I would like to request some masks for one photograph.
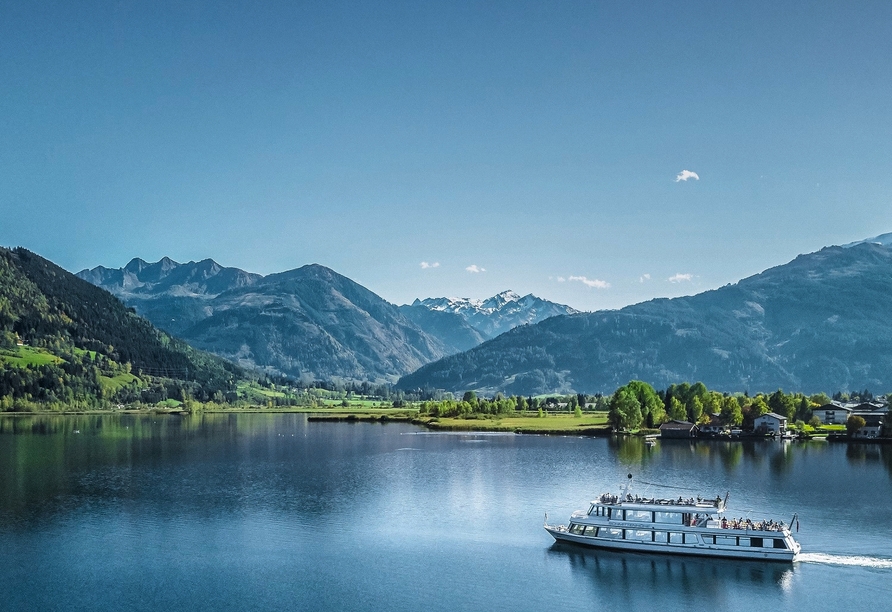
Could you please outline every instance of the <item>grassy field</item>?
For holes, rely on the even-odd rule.
[[[28,346],[18,346],[14,348],[0,349],[0,361],[5,362],[18,367],[25,367],[29,365],[43,365],[61,363],[62,359],[42,349]]]
[[[433,429],[438,429],[456,431],[502,431],[528,433],[545,433],[589,435],[607,430],[607,416],[605,412],[604,413],[586,414],[579,418],[569,415],[550,415],[546,417],[526,416],[511,416],[489,419],[483,418],[473,419],[451,418],[443,418],[427,421],[427,426]]]
[[[122,373],[113,377],[101,376],[99,377],[104,393],[113,394],[123,387],[138,379],[135,375],[127,373]]]

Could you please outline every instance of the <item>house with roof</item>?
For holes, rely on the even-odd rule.
[[[839,402],[832,402],[812,410],[812,414],[818,418],[824,424],[844,424],[854,409]]]
[[[661,438],[693,438],[697,436],[698,428],[695,424],[685,421],[673,420],[666,423],[661,424],[659,428]]]
[[[771,412],[769,412],[754,419],[754,430],[758,433],[762,433],[774,435],[785,435],[787,427],[787,417]]]
[[[701,435],[708,435],[712,436],[728,432],[728,428],[721,420],[720,413],[713,413],[709,415],[710,419],[709,424],[702,424],[698,426],[700,436]]]

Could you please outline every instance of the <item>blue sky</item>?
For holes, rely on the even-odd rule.
[[[266,274],[316,262],[330,267],[396,303],[440,295],[483,298],[509,288],[587,309],[614,308],[655,297],[689,294],[730,283],[809,251],[892,231],[892,2],[336,2],[0,2],[0,245],[27,247],[73,271],[98,265],[118,268],[135,256],[154,261],[166,255],[178,261],[212,258],[223,264]]]

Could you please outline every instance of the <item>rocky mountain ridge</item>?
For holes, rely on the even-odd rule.
[[[79,272],[77,276],[107,290],[161,328],[198,347],[251,367],[307,379],[337,379],[393,381],[431,361],[475,347],[505,327],[541,320],[562,308],[535,297],[506,292],[480,302],[467,301],[461,312],[446,307],[433,309],[419,303],[397,307],[337,272],[316,264],[265,276],[222,266],[210,259],[180,263],[166,257],[152,264],[136,257],[120,270],[101,266]]]
[[[518,327],[471,350],[425,366],[398,382],[401,388],[441,388],[453,391],[475,390],[482,393],[608,392],[634,378],[662,387],[684,381],[701,381],[709,387],[730,392],[772,391],[781,388],[806,392],[892,388],[892,249],[870,240],[847,247],[828,247],[727,286],[693,296],[653,300],[617,310],[553,317],[535,325]]]

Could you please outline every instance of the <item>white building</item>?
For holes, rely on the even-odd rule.
[[[772,412],[769,412],[754,419],[754,430],[758,433],[767,433],[783,435],[786,431],[788,418]]]
[[[823,424],[845,424],[853,409],[850,407],[836,402],[832,402],[812,410],[813,416],[817,416]]]

